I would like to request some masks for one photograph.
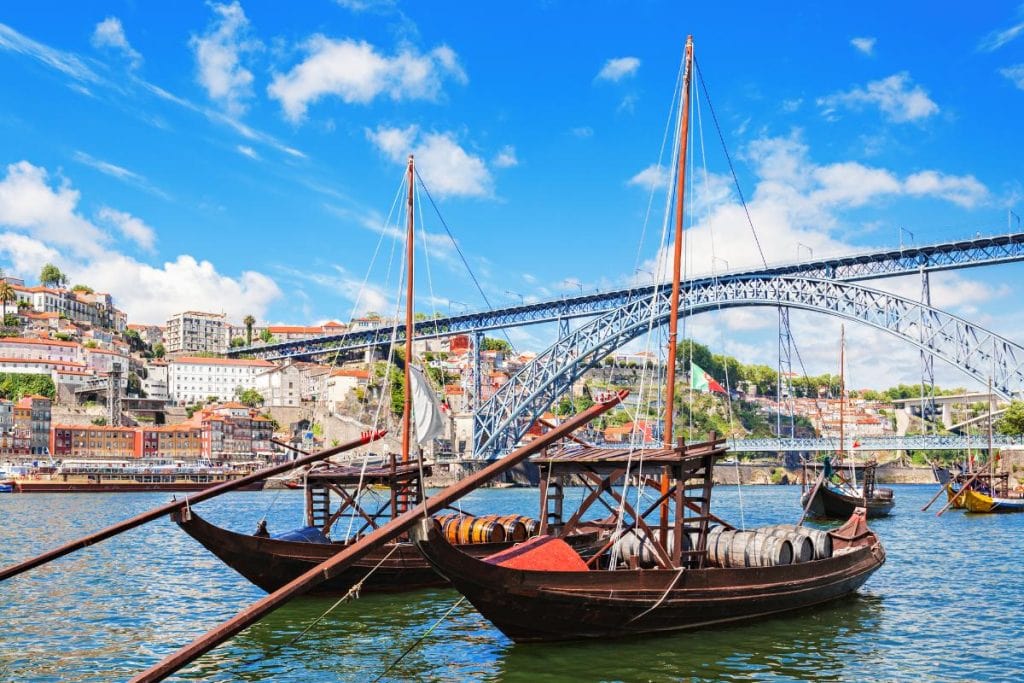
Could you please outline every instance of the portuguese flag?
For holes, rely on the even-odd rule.
[[[726,390],[713,378],[708,373],[695,363],[691,362],[691,379],[690,388],[694,390],[717,392],[725,394]]]

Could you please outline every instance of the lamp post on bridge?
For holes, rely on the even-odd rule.
[[[797,261],[800,262],[801,249],[806,249],[809,255],[807,260],[813,260],[813,248],[809,246],[802,243],[798,242],[797,247]]]
[[[911,231],[901,226],[899,228],[899,248],[901,253],[904,249],[903,234],[905,233],[909,235],[911,244],[914,242],[914,233]]]
[[[521,306],[525,305],[525,300],[523,295],[517,292],[514,292],[509,290],[505,290],[505,293],[513,296],[517,296],[520,298],[520,302]]]

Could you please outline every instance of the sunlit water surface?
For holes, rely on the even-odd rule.
[[[1024,576],[1020,568],[1024,515],[925,514],[918,511],[936,490],[929,486],[896,486],[897,506],[894,516],[871,522],[887,549],[888,561],[856,596],[812,611],[725,628],[627,641],[546,645],[514,645],[464,602],[382,680],[506,681],[835,680],[1020,680],[1020,654],[1024,646]],[[189,538],[164,518],[0,584],[0,680],[109,681],[126,679],[264,595]],[[459,599],[453,590],[429,590],[394,596],[366,596],[337,608],[294,645],[289,642],[332,604],[336,598],[299,598],[185,669],[177,680],[236,681],[370,681],[378,676]],[[7,565],[165,502],[171,494],[0,494],[0,564]],[[265,512],[272,533],[300,526],[302,497],[299,491],[231,493],[196,508],[216,524],[248,532]],[[796,521],[799,487],[716,487],[714,511],[738,524],[741,514],[747,526]],[[475,492],[463,502],[468,509],[536,514],[537,490],[494,489]]]

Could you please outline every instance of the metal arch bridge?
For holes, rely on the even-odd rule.
[[[779,306],[820,312],[869,325],[892,334],[945,361],[983,382],[992,373],[993,391],[1006,399],[1024,393],[1024,347],[960,318],[894,294],[847,282],[786,275],[762,274],[687,283],[680,304],[680,311],[687,315],[741,306]],[[570,332],[511,377],[474,415],[474,456],[483,458],[496,457],[512,447],[551,404],[587,370],[599,364],[606,355],[633,339],[668,322],[671,293],[666,286],[654,296],[637,296],[614,310]]]
[[[845,281],[859,281],[903,275],[1024,261],[1024,233],[1018,232],[922,246],[869,252],[836,258],[772,266],[766,268],[726,273],[714,278],[708,277],[687,282],[692,287],[703,287],[715,282],[726,282],[754,278],[796,276]],[[602,314],[625,305],[638,298],[650,298],[655,290],[654,284],[627,289],[622,289],[417,322],[414,327],[417,338],[425,339],[525,325],[560,321]],[[388,326],[352,333],[232,349],[227,352],[228,356],[248,355],[266,359],[307,358],[389,344],[395,327]],[[405,326],[397,325],[397,341],[404,340]]]

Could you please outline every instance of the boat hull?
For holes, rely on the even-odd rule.
[[[843,519],[848,519],[857,508],[864,507],[864,499],[838,493],[824,485],[818,487],[808,506],[808,493],[801,497],[801,503],[811,516],[820,518]],[[867,518],[878,518],[888,516],[896,504],[893,498],[884,499],[872,498],[867,501]]]
[[[1024,499],[1013,499],[993,497],[968,488],[961,497],[963,507],[973,513],[999,513],[1024,512]]]
[[[828,559],[775,567],[593,571],[536,571],[508,568],[470,557],[448,544],[435,530],[423,525],[414,529],[413,538],[422,553],[493,624],[516,643],[597,638],[616,638],[700,628],[800,610],[844,597],[857,590],[885,561],[885,551],[872,533],[863,544]]]
[[[171,517],[183,530],[226,564],[254,584],[268,592],[274,591],[345,549],[345,543],[325,544],[282,540],[239,533],[218,527],[201,518],[193,510],[185,514],[174,513]],[[345,593],[358,582],[362,581],[361,592],[390,593],[448,585],[448,581],[437,574],[418,550],[410,543],[391,543],[373,551],[336,576],[317,585],[311,592],[331,594]],[[512,543],[487,543],[461,546],[475,556],[485,556],[510,547]]]

